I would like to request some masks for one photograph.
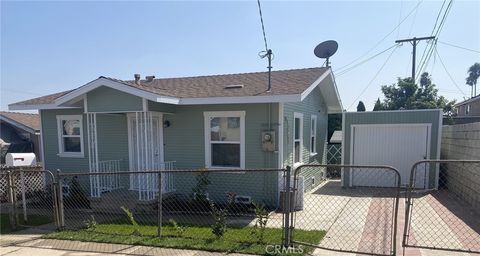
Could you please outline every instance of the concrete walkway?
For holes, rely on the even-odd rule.
[[[10,234],[0,236],[0,255],[17,256],[58,256],[62,255],[75,256],[120,255],[157,255],[180,256],[221,256],[225,255],[234,256],[245,256],[241,254],[221,253],[192,250],[186,250],[143,246],[139,246],[116,244],[88,242],[48,239],[41,239],[42,235],[52,231],[50,224],[38,227],[23,230]]]

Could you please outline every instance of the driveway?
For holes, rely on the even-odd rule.
[[[327,234],[320,244],[321,247],[327,248],[376,254],[390,254],[393,247],[393,230],[395,191],[391,189],[377,188],[341,188],[340,180],[330,180],[304,195],[304,209],[295,213],[295,229],[326,230]],[[409,244],[420,246],[456,248],[469,248],[480,251],[480,219],[477,213],[470,211],[450,194],[438,193],[434,195],[428,194],[420,196],[414,201],[414,211],[410,231]],[[405,217],[405,199],[402,192],[399,203],[396,246],[398,256],[403,254],[402,242]],[[406,255],[454,255],[451,251],[428,250],[412,248],[405,248]],[[321,255],[343,255],[321,250],[316,250]],[[281,220],[281,214],[276,214],[271,218]],[[465,253],[455,253],[455,255],[469,255]]]

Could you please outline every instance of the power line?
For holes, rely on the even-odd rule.
[[[265,46],[265,51],[261,51],[259,54],[260,57],[263,58],[267,57],[268,61],[268,67],[267,65],[268,71],[268,86],[266,92],[271,92],[271,79],[272,61],[272,57],[273,53],[271,49],[268,48],[266,34],[264,25],[262,12],[261,7],[260,0],[257,0],[260,17],[261,24],[263,35],[264,42]]]
[[[373,82],[377,77],[386,65],[398,47],[395,47],[391,52],[385,61],[380,68],[362,91],[352,103],[347,109],[347,110],[351,108],[355,103],[365,92],[371,85]]]
[[[423,60],[417,75],[419,76],[426,68],[433,54],[434,49],[436,46],[436,42],[438,39],[445,23],[445,22],[453,4],[453,0],[450,0],[446,8],[440,23],[435,34],[435,39],[428,50],[426,55],[425,56],[425,59],[423,59],[424,56],[422,54],[421,62]],[[436,24],[432,32],[435,30]],[[425,50],[426,50],[428,48],[426,46]],[[425,51],[424,50],[424,55],[425,53]]]
[[[399,15],[398,22],[400,23],[402,15],[403,7],[403,0],[401,0],[400,3]],[[397,29],[397,34],[396,36],[398,39],[400,31],[400,26],[398,26]]]
[[[435,30],[437,27],[438,22],[441,15],[446,2],[446,0],[444,0],[440,9],[437,15],[435,23],[433,28],[430,34],[432,37],[434,34]],[[424,49],[424,50],[420,59],[420,63],[423,63],[419,66],[422,67],[423,65],[424,57],[426,56],[427,50],[427,48],[429,52],[432,49],[428,49],[428,44]],[[423,69],[418,69],[421,70]]]
[[[399,22],[397,26],[396,26],[386,35],[371,48],[363,54],[349,63],[339,68],[338,71],[347,67],[351,65],[357,61],[361,59],[367,55],[372,51],[379,45],[387,38],[393,33],[395,32],[397,28],[407,20],[407,18],[411,16],[414,11],[418,8],[423,1],[424,0],[420,0],[417,5]]]
[[[377,57],[391,49],[397,46],[396,44],[395,44],[380,52],[372,56],[367,59],[366,59],[361,62],[357,63],[357,64],[342,71],[338,72],[337,77],[349,72],[350,71],[363,64]]]
[[[464,47],[460,46],[445,42],[441,41],[438,41],[439,43],[450,46],[461,49],[468,51],[474,52],[476,53],[480,53],[480,51],[472,49],[471,49]]]
[[[438,52],[437,48],[434,49],[434,50],[436,54],[438,57],[438,58],[444,69],[447,74],[452,82],[462,94],[466,97],[468,96],[460,89],[460,88],[451,75],[445,65],[441,57]]]
[[[265,46],[265,51],[268,51],[267,39],[266,36],[264,25],[262,12],[261,7],[260,0],[257,0],[259,12],[261,24],[263,35],[264,42]]]

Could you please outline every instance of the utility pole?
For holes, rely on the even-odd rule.
[[[428,40],[435,39],[435,36],[432,36],[428,37],[422,37],[418,38],[414,37],[415,38],[396,40],[395,43],[411,42],[413,47],[412,60],[412,80],[415,85],[415,76],[416,58],[416,48],[418,41],[424,40]]]

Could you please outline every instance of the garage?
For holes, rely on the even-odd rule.
[[[345,112],[343,116],[343,128],[344,132],[342,154],[342,163],[348,165],[385,165],[395,167],[400,173],[402,185],[406,185],[409,180],[411,168],[415,162],[425,159],[439,159],[442,110],[428,110],[357,112]],[[395,184],[395,175],[388,170],[368,169],[359,169],[343,170],[342,175],[342,185],[352,187],[360,186],[377,187],[391,187]],[[435,166],[421,165],[417,170],[415,184],[416,188],[431,188],[436,187],[438,174]]]

